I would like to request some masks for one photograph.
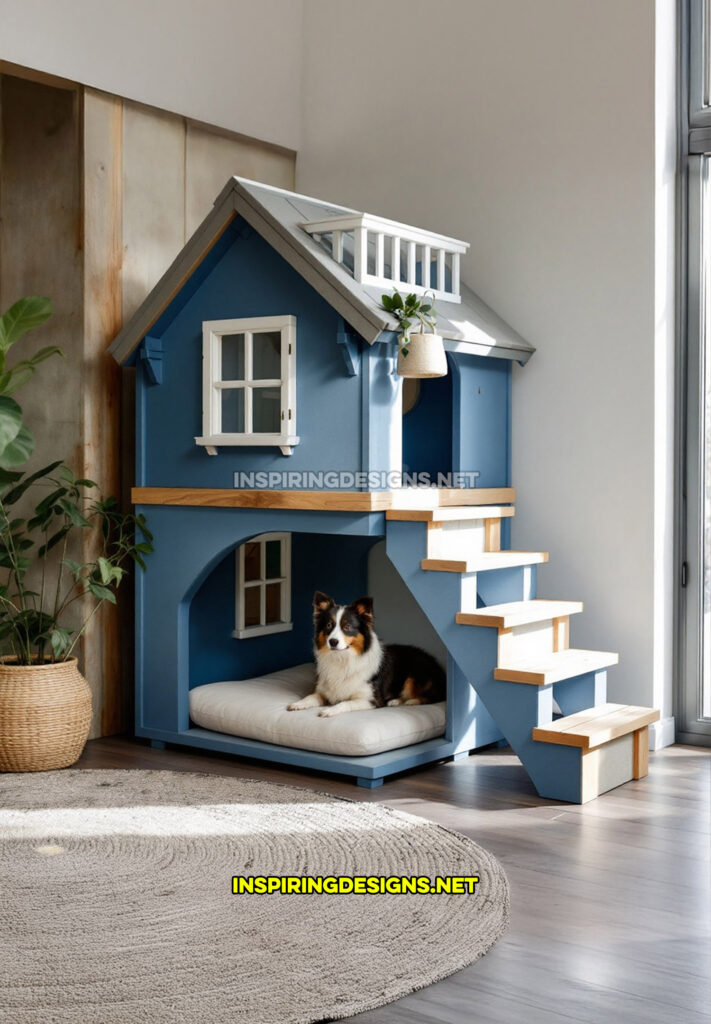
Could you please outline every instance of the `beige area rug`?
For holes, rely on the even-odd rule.
[[[0,777],[0,1021],[21,1024],[292,1024],[344,1017],[391,1001],[446,976],[484,955],[505,930],[509,907],[508,885],[501,866],[488,852],[466,838],[420,818],[311,791],[262,782],[177,772],[71,770]],[[475,895],[232,895],[232,875],[480,875]]]

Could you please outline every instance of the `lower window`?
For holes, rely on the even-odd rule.
[[[239,639],[292,630],[291,613],[291,535],[287,533],[269,533],[255,537],[237,548],[235,622],[233,636]]]

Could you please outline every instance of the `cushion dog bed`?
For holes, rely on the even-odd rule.
[[[287,705],[312,692],[315,679],[314,664],[305,664],[247,680],[216,682],[195,687],[190,692],[190,716],[196,725],[218,732],[290,747],[350,756],[365,756],[410,745],[443,735],[445,730],[445,703],[390,707],[348,713],[332,718],[319,718],[317,708],[291,712],[286,710]]]

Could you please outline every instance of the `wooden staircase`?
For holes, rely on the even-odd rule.
[[[419,509],[411,498],[407,507],[387,510],[387,550],[390,558],[448,648],[457,668],[453,685],[472,686],[530,774],[540,796],[582,803],[629,780],[641,778],[648,772],[648,726],[659,719],[658,710],[606,703],[606,669],[618,663],[617,653],[576,649],[569,646],[569,617],[583,611],[582,602],[535,599],[535,566],[548,560],[548,553],[501,550],[502,521],[514,515],[514,504],[467,504],[432,507],[431,498]],[[554,719],[554,698],[563,714]]]

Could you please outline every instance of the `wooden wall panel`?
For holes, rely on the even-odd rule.
[[[293,189],[295,180],[295,153],[264,145],[254,141],[218,132],[203,125],[188,122],[186,126],[186,240],[196,229],[211,209],[215,199],[230,176],[237,175],[287,189]]]
[[[124,320],[132,314],[181,249],[185,239],[185,126],[183,118],[124,100],[123,121],[123,261],[122,281]]]
[[[120,99],[87,89],[83,92],[84,265],[82,431],[82,460],[81,475],[97,481],[103,495],[119,495],[121,482],[119,464],[120,412],[120,370],[106,350],[122,324],[122,143],[123,105]],[[106,603],[91,620],[82,640],[84,672],[95,694],[91,736],[117,733],[122,727],[122,663],[120,641],[120,610]],[[97,557],[96,540],[86,536],[83,556],[88,560]]]
[[[294,184],[295,154],[71,83],[36,81],[37,76],[19,77],[0,74],[0,307],[5,308],[22,295],[46,294],[54,301],[54,317],[36,334],[35,345],[57,343],[66,351],[67,361],[49,361],[40,368],[42,387],[30,388],[22,400],[37,436],[38,447],[33,466],[63,457],[82,475],[97,480],[104,494],[119,494],[127,505],[132,476],[133,430],[132,371],[120,372],[106,352],[107,345],[145,297],[206,214],[229,176],[236,174],[292,189]],[[107,735],[129,727],[133,653],[131,585],[121,595],[118,612],[109,606],[95,615],[80,646],[80,662],[93,691],[94,707],[91,736]],[[90,556],[92,548],[72,552],[74,557]]]
[[[31,464],[36,467],[57,458],[72,459],[79,448],[81,427],[77,411],[80,407],[82,361],[82,253],[81,186],[78,93],[4,75],[0,77],[2,120],[2,155],[0,164],[0,306],[4,310],[22,296],[37,294],[51,298],[54,312],[50,320],[25,340],[30,349],[58,343],[66,353],[67,360],[51,359],[40,367],[35,381],[18,395],[37,440],[37,453]]]

